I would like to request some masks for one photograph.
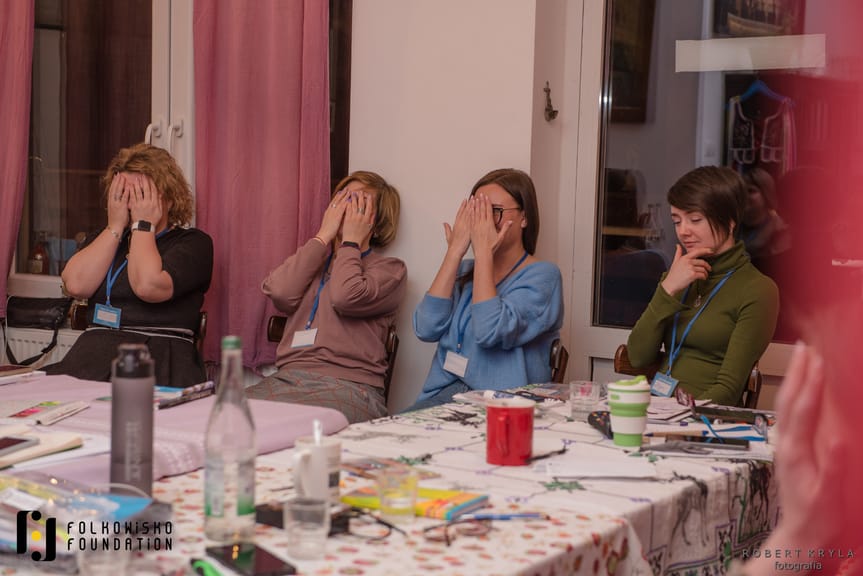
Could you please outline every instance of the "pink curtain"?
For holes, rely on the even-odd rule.
[[[209,360],[218,359],[221,335],[234,334],[242,336],[245,366],[258,367],[274,360],[275,345],[266,341],[266,320],[275,311],[259,289],[264,276],[316,232],[329,195],[328,3],[318,0],[227,2],[216,0],[196,0],[194,7],[197,226],[213,237],[215,253],[213,281],[206,299],[209,323],[205,355]]]
[[[29,133],[32,53],[34,26],[34,2],[14,0],[0,0],[0,93],[0,134],[3,140],[0,156],[0,317],[5,317],[6,307],[7,274],[10,268],[16,244],[25,192]]]

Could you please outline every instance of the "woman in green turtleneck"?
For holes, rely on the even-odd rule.
[[[671,267],[662,277],[653,298],[631,332],[627,344],[629,359],[634,367],[646,366],[656,361],[662,345],[667,353],[657,375],[670,374],[669,384],[674,382],[697,399],[710,399],[718,404],[735,405],[740,402],[749,373],[772,339],[778,315],[779,299],[777,285],[753,266],[742,242],[735,238],[745,205],[746,187],[740,176],[731,169],[722,167],[701,167],[687,173],[672,186],[667,197],[677,237],[679,241]]]

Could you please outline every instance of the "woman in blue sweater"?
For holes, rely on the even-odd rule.
[[[438,343],[429,374],[414,409],[446,403],[456,394],[472,389],[507,389],[532,383],[547,382],[550,378],[549,356],[552,342],[558,337],[563,317],[562,276],[556,264],[539,260],[534,256],[539,229],[539,216],[534,185],[527,173],[513,169],[499,169],[488,173],[475,184],[469,198],[461,203],[452,226],[444,224],[448,247],[442,264],[430,288],[413,314],[414,331],[420,340]],[[470,246],[475,260],[462,260]]]

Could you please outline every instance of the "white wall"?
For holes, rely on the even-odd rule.
[[[418,342],[410,323],[413,310],[431,282],[446,249],[442,223],[451,220],[460,200],[468,194],[474,182],[491,169],[503,167],[531,169],[532,126],[535,94],[534,65],[536,4],[534,0],[353,0],[353,27],[350,148],[350,168],[378,171],[401,191],[402,207],[399,235],[387,252],[406,261],[408,268],[408,291],[399,319],[400,346],[390,402],[390,410],[397,411],[410,405],[418,395],[427,373],[435,345]]]

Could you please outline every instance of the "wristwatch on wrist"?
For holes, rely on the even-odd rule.
[[[349,241],[344,241],[341,243],[341,247],[352,247],[358,249],[360,248],[359,244],[355,242]]]
[[[144,220],[139,220],[134,222],[131,226],[131,231],[151,232],[153,229],[151,222]]]

